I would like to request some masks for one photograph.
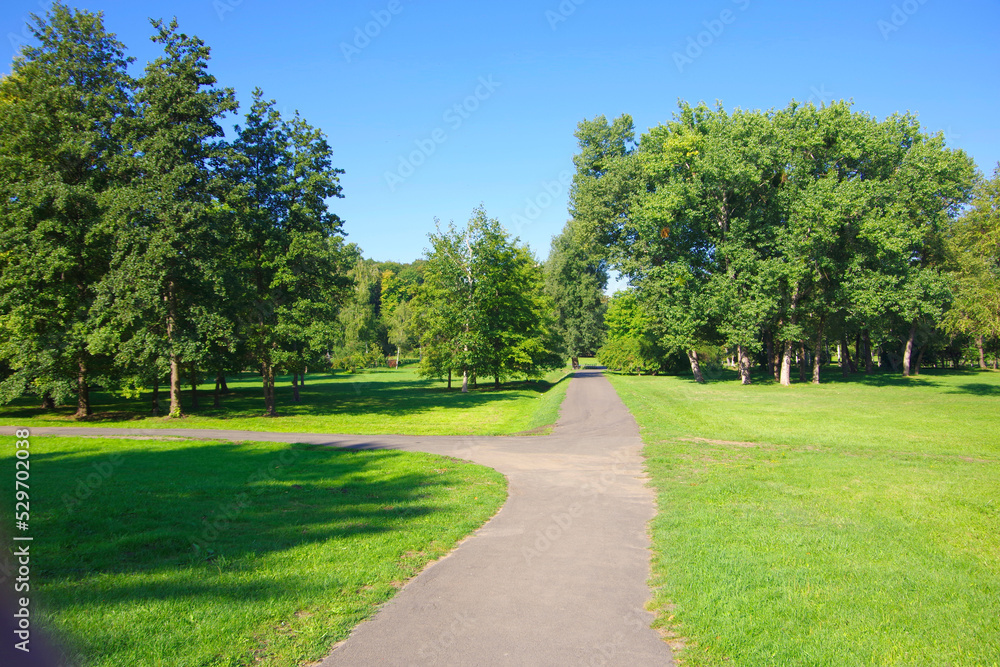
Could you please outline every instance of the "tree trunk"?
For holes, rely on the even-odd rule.
[[[299,375],[297,372],[293,372],[292,377],[293,403],[300,403],[300,395],[298,379],[299,379]]]
[[[86,366],[84,361],[80,360],[78,366],[78,386],[77,390],[78,402],[77,410],[75,414],[75,418],[80,419],[91,415],[92,411],[90,403],[89,391],[89,385],[86,378]]]
[[[874,371],[872,356],[873,356],[872,352],[870,336],[868,329],[864,329],[862,333],[862,339],[864,347],[865,367],[865,372],[871,375]]]
[[[800,357],[799,362],[799,368],[800,382],[807,382],[807,356],[804,342],[799,342],[799,353]]]
[[[853,372],[857,372],[861,367],[862,358],[864,353],[861,332],[857,331],[855,338],[855,358],[854,356],[855,363],[852,367]]]
[[[396,365],[397,370],[399,368],[400,356],[400,347],[397,343]]]
[[[165,298],[167,302],[167,324],[166,329],[168,345],[170,349],[169,361],[170,371],[169,385],[170,403],[169,417],[178,418],[183,416],[182,410],[181,397],[180,359],[174,348],[174,327],[177,319],[176,304],[174,293],[174,284],[171,280],[168,284],[168,292]]]
[[[448,391],[452,389],[452,371],[450,368],[448,371],[447,387]]]
[[[156,417],[160,416],[159,393],[159,378],[155,378],[153,384],[151,402],[151,414]]]
[[[975,338],[979,356],[979,369],[986,370],[987,368],[984,351],[984,336],[981,334],[977,334]]]
[[[791,360],[793,345],[792,341],[784,341],[780,370],[780,376],[779,380],[781,385],[786,386],[790,386],[790,378]]]
[[[500,380],[499,375],[495,375],[494,378],[495,378],[494,383],[494,389],[499,391],[500,387]]]
[[[765,369],[768,375],[774,375],[774,366],[773,362],[774,358],[773,335],[770,331],[766,331],[764,335],[765,341],[765,355],[766,359],[765,364]]]
[[[750,364],[750,359],[748,354],[746,348],[742,346],[738,346],[737,350],[739,374],[741,383],[743,385],[748,385],[752,384]]]
[[[219,382],[220,390],[222,393],[226,394],[230,393],[224,373],[219,373],[217,380]]]
[[[224,379],[221,373],[218,373],[216,378],[215,385],[213,393],[213,407],[217,409],[221,407],[221,389]]]
[[[928,348],[926,344],[920,348],[917,357],[912,373],[914,376],[919,375],[921,365],[923,356],[926,349]]]
[[[840,363],[843,377],[846,379],[852,371],[852,364],[847,343],[846,331],[842,335],[839,346]]]
[[[915,338],[917,327],[917,322],[915,319],[911,326],[906,343],[904,348],[902,373],[904,377],[908,377],[911,373],[911,363]]]
[[[265,404],[265,417],[277,417],[276,411],[274,386],[275,378],[274,369],[269,359],[262,362],[262,369],[263,389]]]
[[[189,376],[191,388],[191,408],[193,412],[200,408],[197,387],[197,373],[194,364],[189,365]]]
[[[773,348],[773,352],[774,356],[772,362],[773,377],[776,381],[780,381],[780,376],[783,353],[785,343],[782,341],[774,341]]]
[[[49,392],[45,392],[43,396],[41,405],[41,409],[46,410],[51,410],[55,409],[55,402],[53,398]]]
[[[688,350],[687,354],[695,381],[701,384],[705,384],[705,379],[701,372],[698,357],[697,351],[693,350]]]
[[[821,372],[823,349],[825,317],[820,319],[815,346],[815,353],[813,361],[812,378],[812,383],[816,384],[820,384],[821,380]]]
[[[461,388],[462,393],[468,393],[469,390],[468,385],[469,379],[468,374],[468,370],[463,367],[462,386],[462,390]]]

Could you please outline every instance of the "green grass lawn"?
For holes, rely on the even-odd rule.
[[[178,439],[118,439],[33,437],[31,459],[32,608],[75,655],[84,655],[88,666],[302,665],[321,658],[410,578],[493,515],[506,499],[506,480],[494,470],[446,457],[395,451],[357,451],[283,444],[197,441]],[[0,467],[13,480],[13,447],[3,449]],[[13,493],[0,499],[4,517],[12,512]]]
[[[654,548],[653,577],[658,624],[684,648],[677,653],[687,665],[948,665],[987,666],[1000,664],[1000,374],[993,372],[931,372],[912,378],[856,375],[847,383],[831,375],[827,384],[784,387],[769,382],[741,388],[734,377],[700,386],[685,377],[610,377],[613,384],[642,427],[649,472],[658,495],[659,512],[651,527]]]
[[[55,411],[40,410],[37,399],[21,399],[0,409],[0,426],[91,426],[141,428],[227,428],[258,431],[372,434],[453,435],[494,435],[543,430],[555,422],[568,384],[567,370],[556,371],[540,381],[511,382],[494,392],[491,380],[462,395],[458,378],[449,392],[444,382],[419,378],[412,366],[394,370],[382,369],[359,374],[309,375],[301,394],[301,403],[293,403],[290,377],[280,377],[276,389],[279,417],[265,418],[260,378],[250,373],[229,381],[230,394],[223,397],[221,409],[212,408],[211,386],[203,386],[199,396],[201,408],[180,420],[150,416],[150,392],[131,400],[100,391],[92,392],[93,417],[85,420],[73,420],[74,407],[61,407]],[[190,412],[190,389],[185,386],[183,408]],[[161,387],[161,401],[169,399]]]

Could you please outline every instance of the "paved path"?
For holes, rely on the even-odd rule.
[[[343,666],[474,665],[560,666],[589,665],[673,665],[669,648],[649,626],[654,616],[643,608],[648,599],[649,543],[645,526],[654,514],[654,493],[644,485],[638,427],[600,371],[579,371],[571,381],[559,421],[550,436],[526,437],[353,436],[188,429],[169,430],[172,435],[240,440],[303,442],[362,448],[394,448],[455,456],[495,468],[509,480],[509,498],[499,513],[448,556],[431,565],[407,585],[371,619],[363,623],[321,663],[323,667]],[[51,433],[165,435],[163,429],[35,428],[32,435]]]

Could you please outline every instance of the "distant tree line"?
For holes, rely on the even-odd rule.
[[[609,336],[599,355],[608,365],[636,372],[657,372],[683,359],[697,380],[704,381],[701,365],[708,359],[730,358],[744,384],[751,382],[750,368],[757,362],[783,384],[790,384],[795,366],[801,381],[819,382],[821,366],[836,357],[845,373],[881,366],[910,375],[932,360],[956,363],[971,350],[982,368],[990,351],[996,357],[1000,332],[1000,236],[998,176],[985,181],[964,151],[946,148],[943,136],[926,134],[913,115],[895,115],[880,121],[841,102],[820,107],[795,103],[776,111],[734,111],[682,104],[672,121],[651,129],[636,142],[630,116],[581,122],[577,131],[580,149],[571,200],[572,223],[598,242],[610,264],[630,280],[631,290],[612,299],[605,318]]]

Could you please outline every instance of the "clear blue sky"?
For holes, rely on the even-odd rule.
[[[369,0],[354,2],[265,2],[261,0],[191,0],[124,2],[83,0],[69,5],[105,13],[106,22],[142,64],[155,57],[147,17],[177,17],[183,30],[201,36],[213,50],[211,69],[223,85],[234,87],[244,107],[256,85],[288,112],[296,109],[328,135],[342,169],[345,199],[332,202],[351,240],[375,259],[409,261],[422,255],[435,218],[464,222],[479,203],[545,258],[550,240],[566,223],[566,188],[559,178],[572,170],[575,126],[580,119],[632,113],[639,133],[671,117],[679,98],[746,108],[784,107],[790,100],[853,99],[857,108],[881,118],[896,111],[916,111],[926,129],[946,132],[949,145],[965,149],[988,174],[999,159],[1000,5],[996,0],[853,0],[831,3],[755,0],[718,0],[710,2],[638,2],[631,0],[510,0],[498,3]],[[9,0],[0,8],[3,60],[8,63],[28,15],[47,4]]]

